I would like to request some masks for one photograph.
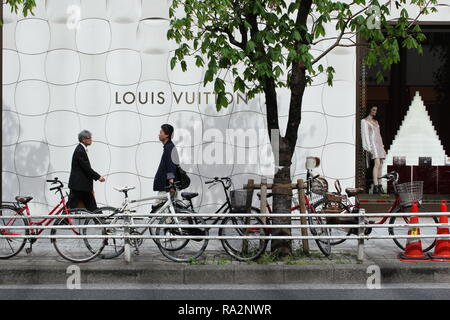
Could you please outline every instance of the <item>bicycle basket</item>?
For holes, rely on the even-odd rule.
[[[314,206],[320,204],[318,203],[322,203],[326,200],[325,199],[324,195],[317,194],[313,192],[312,192],[308,195],[308,199],[311,205]]]
[[[341,195],[339,195],[332,193],[326,193],[324,199],[325,200],[324,204],[322,208],[322,212],[327,213],[341,213],[343,210],[342,201],[343,199]]]
[[[320,195],[324,195],[328,190],[328,185],[327,180],[321,177],[318,177],[312,181],[311,187],[311,191],[316,194]]]
[[[325,196],[326,202],[334,202],[339,203],[343,202],[343,196],[341,195],[336,194],[332,193],[326,193]]]
[[[239,189],[237,190],[233,190],[230,192],[230,196],[231,204],[233,212],[249,212],[251,211],[251,207],[253,194],[253,189]]]
[[[423,196],[423,181],[412,181],[414,182],[409,182],[396,185],[394,185],[395,190],[398,194],[400,198],[400,200],[402,204],[406,203],[410,203],[414,201],[420,202],[422,200]]]

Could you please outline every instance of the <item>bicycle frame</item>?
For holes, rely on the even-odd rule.
[[[47,226],[51,224],[55,218],[54,216],[59,215],[63,210],[65,214],[68,214],[68,210],[66,202],[63,196],[60,201],[49,213],[49,218],[43,218],[42,220],[35,222],[32,221],[32,216],[30,212],[28,204],[26,204],[23,206],[18,205],[16,215],[20,215],[22,214],[30,218],[28,219],[24,219],[29,227],[34,225],[39,226]],[[40,235],[45,229],[35,228],[37,229],[30,229],[31,235]],[[3,233],[9,235],[19,235],[15,234]],[[4,225],[8,227],[8,224]],[[71,221],[71,218],[68,219]]]
[[[228,211],[231,211],[231,201],[229,196],[227,187],[226,187],[224,182],[221,178],[220,180],[217,180],[211,187],[220,182],[222,186],[226,199],[226,201],[220,206],[221,207],[214,212],[216,213],[224,213]],[[222,220],[222,217],[216,217],[218,218],[214,218],[214,220],[212,223],[213,225],[217,223],[221,220]],[[193,206],[192,202],[193,201],[189,200],[189,207],[192,211],[194,209]]]
[[[297,198],[293,197],[294,206],[290,208],[290,212],[301,209],[300,208],[300,206],[298,202]],[[309,200],[307,196],[305,194],[305,207],[311,209],[315,210],[314,209],[311,205]],[[272,210],[272,209],[269,203],[267,203],[267,207],[268,213],[273,213]]]
[[[137,203],[154,200],[166,200],[164,204],[155,212],[155,214],[156,215],[161,212],[162,212],[168,208],[170,213],[174,214],[175,215],[175,210],[174,208],[172,199],[169,192],[168,191],[165,195],[161,196],[153,196],[145,198],[133,200],[129,200],[127,194],[125,194],[125,198],[122,204],[122,207],[116,212],[109,216],[111,217],[118,213],[133,212],[127,207],[131,204]],[[149,223],[153,222],[157,217],[155,216],[155,217],[149,218]],[[176,223],[178,223],[178,220],[175,216],[174,220],[175,219]],[[131,216],[131,219],[133,220],[137,218],[135,218]]]
[[[400,198],[397,194],[393,204],[390,207],[387,212],[390,213],[392,213],[396,208],[401,207],[400,200]],[[361,209],[362,207],[359,201],[358,202],[358,198],[356,195],[355,204],[356,205],[351,205],[346,207],[349,212],[351,212],[351,209],[354,208]],[[383,217],[380,221],[375,223],[376,224],[383,224],[390,218],[386,216],[387,217]],[[406,220],[406,217],[403,218]]]
[[[312,213],[316,213],[314,208],[311,204],[309,200],[308,195],[311,194],[311,184],[313,179],[312,174],[312,170],[308,168],[306,178],[306,185],[305,190],[306,188],[305,197],[305,206],[307,210],[312,210]],[[294,206],[290,208],[290,212],[300,209],[300,205],[298,199],[298,194],[296,199],[296,197],[292,197],[294,204]],[[267,203],[267,209],[269,213],[272,213],[272,209],[268,202]]]
[[[394,212],[395,209],[403,207],[401,204],[401,200],[398,194],[398,193],[395,192],[395,198],[394,202],[389,208],[387,212],[390,213]],[[363,208],[360,202],[357,194],[355,197],[355,204],[345,205],[345,209],[349,212],[352,212],[353,208],[356,208],[359,212],[359,209]],[[374,224],[383,224],[390,218],[386,216],[387,217],[384,217],[379,221]],[[407,221],[407,217],[403,217],[404,220]],[[396,184],[395,180],[393,183]]]

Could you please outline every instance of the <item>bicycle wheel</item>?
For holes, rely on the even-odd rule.
[[[158,247],[166,251],[175,251],[183,249],[189,242],[191,240],[187,239],[183,239],[183,238],[175,240],[170,241],[166,241],[166,239],[160,239],[154,238],[153,240]],[[150,235],[158,235],[157,232],[157,228],[148,228],[149,230]],[[185,220],[187,219],[180,218],[178,218],[178,223],[183,224],[188,221]],[[162,224],[162,221],[160,220],[159,224]]]
[[[436,239],[434,238],[421,238],[422,246],[424,253],[430,250],[434,247]],[[410,228],[408,227],[389,227],[388,231],[390,235],[407,235]],[[421,234],[424,235],[429,234],[434,236],[437,232],[437,227],[430,227],[426,228],[421,228]],[[394,243],[403,251],[405,250],[407,239],[393,239]],[[437,223],[439,222],[437,217],[419,217],[419,222],[423,223],[432,222]],[[410,217],[400,217],[397,221],[398,225],[399,224],[405,223],[410,224]],[[402,206],[393,211],[395,213],[400,213],[407,212]],[[391,217],[388,224],[395,224],[397,217]]]
[[[105,246],[101,253],[99,257],[103,259],[112,259],[117,257],[123,254],[125,242],[123,237],[124,235],[124,227],[109,227],[104,229],[107,236],[120,236],[123,238],[109,238],[105,240]],[[107,217],[99,219],[103,224],[118,225],[124,225],[124,217],[117,217],[112,214],[118,213],[118,209],[113,207],[102,207],[93,212],[96,214],[103,214]],[[92,219],[87,219],[85,223],[88,224],[92,223]]]
[[[105,239],[95,238],[91,238],[87,239],[86,236],[101,236],[106,234],[104,228],[85,228],[85,226],[93,226],[101,224],[101,221],[97,218],[91,218],[76,217],[72,218],[60,218],[53,224],[56,226],[72,226],[71,228],[59,229],[52,229],[51,235],[64,236],[66,238],[61,238],[51,239],[57,252],[65,259],[72,262],[86,262],[91,260],[98,256],[102,251],[105,245]],[[69,214],[73,215],[80,214],[86,215],[92,213],[84,209],[75,208],[69,210]]]
[[[324,255],[328,257],[331,253],[331,240],[329,239],[315,239],[315,241],[318,246],[320,250]],[[310,227],[309,230],[313,236],[329,236],[331,232],[330,231],[331,228],[318,228]],[[321,225],[326,224],[326,222],[325,218],[319,217],[314,217],[308,216],[308,224],[311,225]],[[306,209],[309,211],[307,212],[312,214],[317,213],[314,207],[311,207]]]
[[[351,235],[351,232],[349,228],[330,228],[329,227],[328,232],[330,236],[347,236]],[[323,202],[318,202],[312,205],[313,208],[315,213],[321,212],[323,206]],[[331,246],[332,245],[337,245],[342,243],[347,240],[344,238],[342,239],[335,239],[329,240]],[[343,206],[341,206],[342,212],[338,214],[344,214],[349,212],[345,206],[341,204],[339,204]],[[326,219],[322,217],[322,221],[326,221]],[[311,220],[309,220],[311,218],[308,218],[310,224],[311,224]],[[310,233],[313,233],[312,229]]]
[[[197,239],[175,238],[178,236],[209,236],[209,230],[201,226],[205,224],[204,220],[198,217],[165,217],[160,220],[159,224],[166,225],[186,224],[197,225],[200,227],[196,228],[180,228],[176,226],[172,227],[159,227],[155,229],[155,235],[161,236],[176,237],[170,239],[155,239],[155,242],[163,255],[169,259],[176,262],[188,262],[201,256],[205,250],[208,244],[208,239]]]
[[[329,239],[315,239],[315,241],[319,248],[322,253],[326,256],[330,256],[331,252],[331,240]],[[315,236],[330,236],[330,229],[332,228],[318,228],[310,227],[309,229],[311,233]],[[309,224],[314,225],[320,225],[325,224],[325,219],[318,217],[309,217]]]
[[[221,240],[224,250],[231,256],[240,261],[248,261],[257,259],[264,253],[267,246],[267,240],[253,239],[246,240],[244,239],[225,239]],[[244,218],[228,217],[222,220],[222,225],[239,225],[246,224],[255,226],[250,228],[219,228],[219,236],[265,236],[269,233],[265,229],[259,227],[264,225],[263,221],[258,217]]]
[[[8,218],[6,219],[0,219],[0,236],[11,236],[28,235],[30,230],[19,228],[28,225],[28,220],[24,219],[15,219],[16,216],[24,216],[13,206],[2,205],[0,208],[0,216]],[[0,240],[0,259],[7,259],[12,257],[18,254],[22,250],[26,243],[27,239],[25,238],[5,238],[1,237]],[[13,227],[20,227],[17,229],[8,229],[8,227]]]

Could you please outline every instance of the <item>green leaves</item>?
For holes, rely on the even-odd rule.
[[[214,86],[214,92],[216,93],[220,93],[220,92],[225,90],[225,85],[224,80],[223,80],[220,78],[216,78]]]
[[[187,70],[187,66],[185,61],[183,59],[181,62],[181,67],[183,72],[186,72]]]
[[[265,39],[267,42],[267,43],[271,44],[275,43],[276,39],[276,37],[274,33],[270,32],[266,32],[265,35]]]
[[[204,62],[202,57],[198,55],[195,56],[196,62],[196,66],[198,67],[202,67],[204,66]]]
[[[408,48],[406,49],[418,48],[419,46],[418,42],[410,35],[403,40],[402,45],[402,46]]]
[[[376,78],[377,85],[378,84],[380,84],[384,82],[384,76],[382,71],[377,71]]]
[[[320,17],[316,20],[316,24],[313,30],[314,37],[316,38],[320,38],[321,36],[325,36],[325,29],[323,24],[326,22],[327,18],[326,16],[318,16]]]
[[[332,87],[333,81],[335,70],[333,67],[329,66],[327,69],[327,83],[330,87],[331,85]]]
[[[25,17],[27,17],[30,12],[33,16],[34,14],[32,10],[36,5],[35,0],[6,0],[6,3],[10,5],[11,7],[11,11],[15,13],[16,14],[18,13],[19,7],[22,7],[22,12]]]
[[[246,86],[245,83],[241,78],[242,77],[237,76],[235,80],[235,81],[233,89],[234,92],[239,91],[243,93],[245,93]]]
[[[228,100],[226,99],[225,90],[225,82],[221,79],[220,78],[216,78],[214,86],[214,93],[216,93],[216,107],[217,111],[221,111],[219,110],[224,107],[225,109],[228,105]]]
[[[262,0],[173,0],[169,13],[171,27],[167,34],[168,39],[175,41],[179,46],[170,62],[171,68],[178,64],[185,70],[187,57],[195,58],[195,66],[205,68],[203,84],[214,83],[218,109],[226,106],[225,87],[222,77],[226,73],[232,77],[233,90],[245,93],[250,98],[266,90],[266,84],[271,83],[277,87],[289,87],[293,90],[298,90],[291,86],[292,74],[294,68],[304,74],[304,78],[308,85],[312,83],[317,73],[326,73],[328,84],[332,86],[335,74],[335,66],[324,67],[323,59],[333,50],[336,39],[341,35],[340,41],[347,46],[354,44],[356,32],[367,45],[364,63],[370,65],[379,64],[386,69],[400,60],[399,52],[402,47],[421,51],[420,43],[426,39],[419,25],[412,25],[409,17],[413,16],[410,9],[419,6],[423,9],[427,3],[435,4],[437,0],[397,0],[398,11],[387,2],[376,0],[355,0],[351,2],[342,0],[312,0],[312,7],[307,6],[308,1]],[[317,52],[313,55],[313,50],[318,48],[312,43],[322,42],[319,60]],[[308,24],[299,22],[302,15],[309,18]],[[397,17],[393,16],[396,11]]]
[[[251,40],[247,42],[246,51],[248,53],[252,53],[255,49],[255,43]]]
[[[209,69],[207,69],[204,78],[203,86],[204,85],[205,87],[208,82],[212,82],[214,78],[214,73]]]
[[[170,66],[172,70],[176,67],[177,61],[177,57],[172,57],[170,62]]]

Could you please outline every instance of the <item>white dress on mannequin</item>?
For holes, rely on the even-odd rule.
[[[371,154],[372,159],[386,159],[386,153],[380,132],[380,128],[378,123],[374,123],[366,118],[361,120],[361,127],[362,143],[363,149]]]

